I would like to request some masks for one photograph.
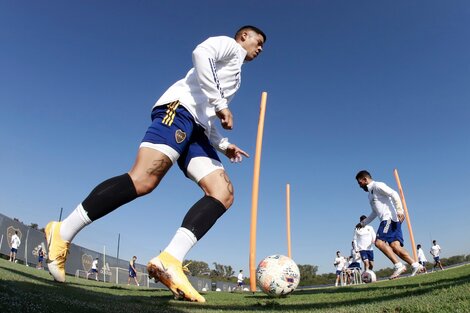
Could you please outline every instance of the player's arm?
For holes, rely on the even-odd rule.
[[[248,158],[249,156],[249,154],[241,149],[237,146],[234,144],[230,144],[227,148],[225,152],[225,155],[229,158],[232,163],[237,163],[242,161],[243,157],[244,156]]]
[[[401,200],[398,193],[394,190],[385,184],[383,183],[377,183],[376,186],[376,191],[381,194],[385,196],[390,197],[395,208],[396,209],[398,218],[400,222],[403,222],[405,218],[404,212]]]
[[[365,219],[358,224],[359,225],[361,225],[362,226],[357,228],[361,228],[367,225],[371,222],[377,217],[377,213],[374,211],[372,211],[370,215]]]
[[[243,157],[244,156],[249,158],[249,154],[234,144],[231,144],[226,137],[222,137],[217,128],[212,122],[211,127],[210,133],[209,140],[212,146],[229,158],[231,162],[237,163],[242,161]]]
[[[199,44],[195,49],[192,54],[193,65],[201,88],[204,93],[209,99],[209,103],[215,107],[215,111],[218,112],[228,107],[228,100],[224,97],[224,93],[220,86],[216,66],[216,62],[221,60],[228,59],[236,55],[239,49],[238,45],[232,38],[220,36],[222,37],[212,37]]]
[[[356,252],[358,251],[357,242],[357,229],[354,230],[353,239],[353,247]]]

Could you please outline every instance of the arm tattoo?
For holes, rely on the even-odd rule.
[[[225,171],[220,174],[227,184],[227,188],[228,192],[232,195],[234,194],[234,189],[232,184],[228,176],[225,172]]]
[[[152,162],[153,167],[152,167],[147,170],[147,174],[152,175],[158,176],[159,177],[163,177],[172,165],[171,163],[164,159],[157,159]]]

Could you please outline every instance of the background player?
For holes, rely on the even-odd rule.
[[[374,255],[373,250],[373,246],[375,242],[376,238],[376,234],[372,226],[368,225],[363,226],[365,227],[355,228],[353,239],[353,245],[354,249],[360,253],[361,258],[364,263],[364,269],[365,271],[373,269]],[[366,218],[365,214],[360,217],[360,222],[364,221]]]
[[[423,273],[427,273],[427,269],[426,266],[427,260],[425,256],[424,252],[421,247],[421,244],[418,244],[417,247],[418,262],[423,266]]]
[[[336,257],[334,263],[334,265],[336,269],[336,276],[335,287],[337,287],[344,269],[347,262],[347,261],[342,255],[341,257],[340,251],[337,251],[336,253]]]
[[[409,254],[403,247],[403,237],[401,229],[401,224],[405,217],[400,198],[397,192],[382,182],[373,181],[369,172],[363,170],[356,175],[356,179],[360,187],[369,194],[369,200],[372,210],[371,214],[357,225],[357,229],[363,227],[371,222],[377,217],[381,220],[380,225],[378,229],[375,244],[394,264],[394,271],[389,279],[394,279],[406,271],[406,266],[398,259],[400,258],[412,266],[412,272],[411,276],[414,276],[422,270],[422,266],[411,258]]]
[[[440,269],[443,270],[443,267],[440,260],[440,255],[441,249],[440,245],[437,244],[436,240],[433,240],[433,245],[431,248],[430,252],[433,257],[435,263],[433,266],[433,271],[438,265]]]
[[[21,245],[21,241],[18,235],[18,231],[15,231],[15,232],[11,237],[10,241],[11,245],[10,256],[9,261],[11,262],[15,262],[16,260],[17,251],[20,245]]]
[[[135,262],[137,258],[136,256],[133,256],[129,263],[129,271],[128,282],[128,286],[130,283],[130,279],[133,278],[137,286],[139,286],[139,284],[137,278],[137,272],[135,268]]]
[[[94,274],[95,276],[95,280],[98,281],[98,258],[97,258],[92,262],[92,266],[90,270],[87,274],[87,279],[88,279],[90,275]]]

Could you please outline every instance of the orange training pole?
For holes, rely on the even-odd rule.
[[[397,169],[394,169],[394,175],[397,182],[398,187],[404,210],[408,228],[410,236],[412,247],[413,254],[414,258],[415,261],[419,261],[418,260],[414,238],[411,224],[405,198],[404,195],[401,184]]]
[[[250,253],[249,257],[250,279],[250,288],[252,292],[256,292],[256,237],[257,215],[258,202],[259,186],[259,181],[260,165],[262,145],[263,134],[264,124],[266,105],[267,93],[263,92],[261,97],[260,110],[256,143],[256,148],[254,164],[254,172],[252,194],[251,220],[250,235]]]
[[[290,184],[287,184],[286,187],[286,214],[287,234],[287,241],[288,253],[288,257],[292,259],[291,246],[291,239],[290,220]]]

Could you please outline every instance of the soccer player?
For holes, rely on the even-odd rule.
[[[242,290],[243,290],[243,281],[244,279],[243,274],[243,270],[240,270],[238,275],[237,278],[237,287],[235,288]]]
[[[336,269],[336,276],[335,287],[337,287],[344,269],[347,262],[347,260],[342,256],[341,255],[340,251],[337,251],[336,253],[336,257],[334,263],[334,265]]]
[[[401,201],[397,192],[382,182],[375,182],[369,172],[362,170],[356,175],[356,179],[360,187],[369,194],[369,200],[372,210],[371,214],[357,225],[357,228],[361,228],[367,225],[377,217],[381,220],[380,225],[378,229],[375,244],[394,264],[394,271],[389,279],[394,279],[406,271],[406,267],[399,259],[399,258],[411,265],[412,269],[411,277],[422,271],[422,265],[412,259],[407,251],[403,247],[403,237],[401,229],[401,225],[405,217]]]
[[[359,252],[355,249],[354,245],[354,241],[350,243],[353,245],[350,254],[348,258],[348,265],[346,269],[348,284],[355,283],[354,279],[353,281],[354,275],[354,271],[357,269],[360,273],[361,269],[361,265],[360,264],[361,260],[361,256]]]
[[[427,269],[426,266],[427,260],[423,251],[421,247],[421,244],[418,244],[417,247],[418,262],[423,266],[423,273],[427,273]]]
[[[224,129],[232,130],[234,126],[234,119],[228,106],[240,86],[242,64],[254,60],[262,51],[267,36],[258,28],[253,26],[243,26],[238,30],[233,38],[222,36],[209,38],[197,46],[192,54],[193,66],[184,78],[173,84],[160,98],[154,106],[151,115],[152,121],[141,143],[134,165],[128,173],[106,180],[97,186],[89,195],[63,222],[50,222],[45,228],[49,251],[49,269],[56,281],[65,282],[65,263],[70,243],[74,237],[82,228],[127,203],[154,190],[175,162],[187,177],[197,183],[204,193],[203,197],[190,208],[169,244],[161,254],[149,261],[147,268],[150,277],[158,279],[172,291],[176,298],[183,298],[190,301],[205,302],[205,300],[192,286],[182,270],[182,262],[188,252],[206,233],[234,202],[234,188],[217,154],[218,150],[232,162],[240,162],[248,154],[219,133],[216,125],[218,120]]]
[[[38,260],[37,269],[43,269],[44,253],[42,246],[43,245],[39,245],[38,248]]]
[[[376,239],[376,235],[374,230],[372,226],[366,225],[365,227],[355,228],[353,239],[353,246],[355,250],[360,253],[361,258],[364,263],[364,269],[365,271],[373,269],[374,256],[373,249],[373,245]],[[360,218],[360,223],[367,218],[364,214]]]
[[[440,269],[443,270],[443,267],[440,260],[440,255],[441,247],[437,244],[436,240],[433,240],[433,245],[431,248],[430,252],[434,259],[435,263],[433,267],[433,271],[438,265]]]
[[[137,286],[140,286],[137,279],[137,272],[135,268],[135,262],[137,258],[136,256],[133,256],[129,263],[129,268],[128,285],[130,284],[130,279],[133,278]]]
[[[361,262],[361,257],[359,251],[355,248],[355,244],[353,240],[352,243],[352,247],[350,255],[350,263],[348,267],[349,268],[354,269],[352,268],[357,268],[361,269],[360,260]]]
[[[92,266],[90,270],[87,274],[87,280],[89,277],[89,275],[94,274],[95,274],[95,280],[98,281],[98,258],[97,258],[92,262]]]
[[[21,241],[18,235],[18,231],[14,231],[16,232],[11,236],[10,244],[11,243],[10,257],[9,260],[11,262],[15,262],[18,248],[21,245]]]

